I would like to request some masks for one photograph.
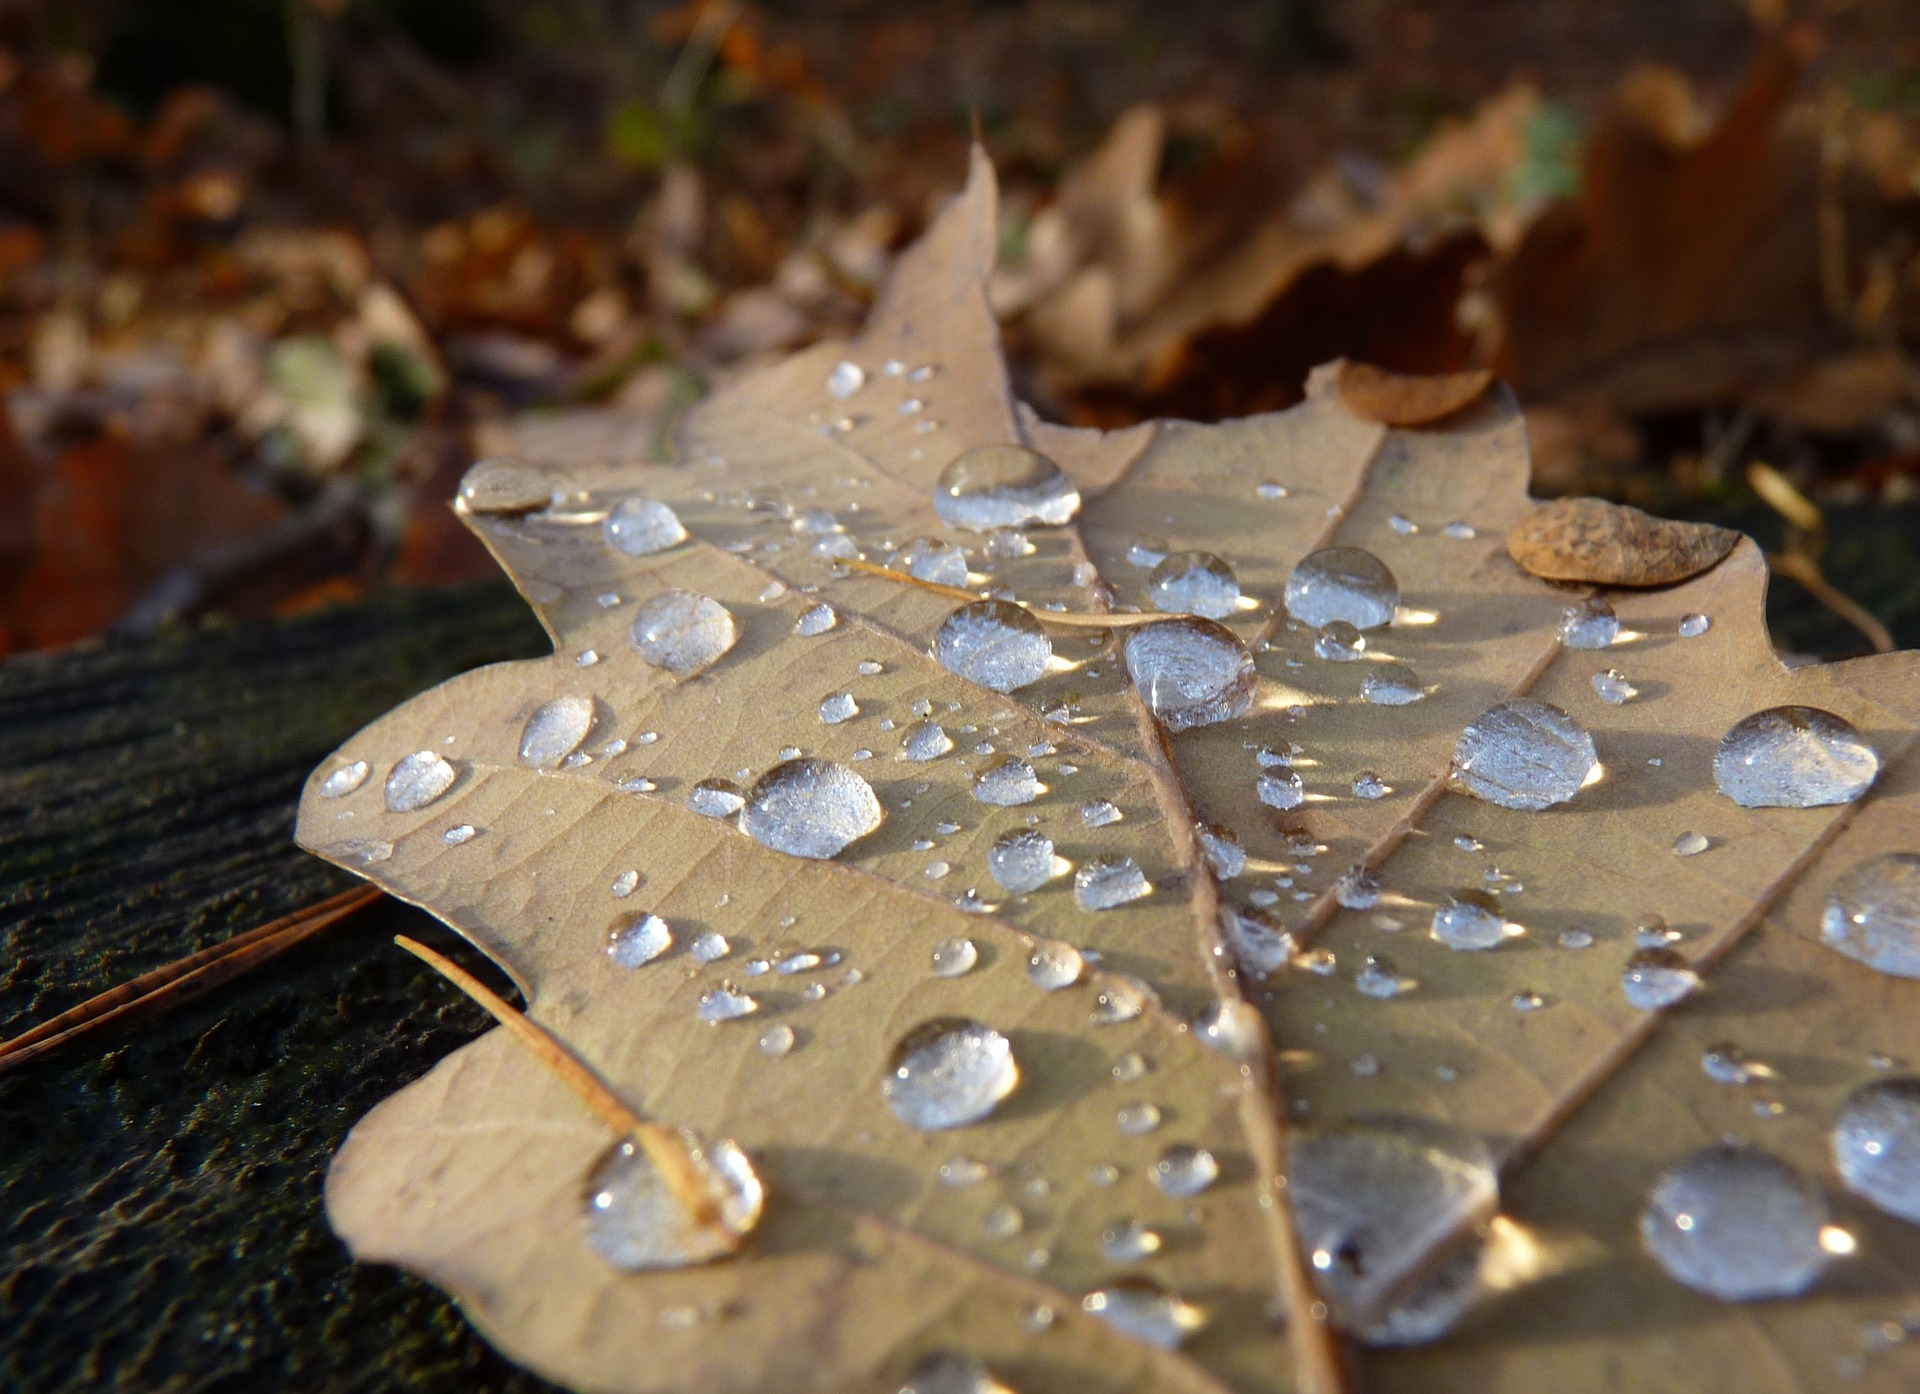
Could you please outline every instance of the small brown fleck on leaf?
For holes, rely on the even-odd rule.
[[[1432,375],[1400,374],[1365,363],[1345,359],[1339,368],[1338,387],[1341,400],[1349,412],[1363,419],[1392,427],[1413,427],[1437,423],[1478,399],[1494,379],[1491,370],[1479,369]]]
[[[1664,520],[1641,510],[1595,498],[1585,497],[1555,500],[1536,507],[1511,529],[1506,542],[1511,557],[1530,573],[1546,579],[1632,587],[1654,587],[1677,583],[1709,569],[1729,554],[1741,534],[1715,525]]]

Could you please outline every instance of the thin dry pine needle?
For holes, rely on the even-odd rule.
[[[1050,611],[1016,601],[1012,602],[1042,623],[1080,629],[1117,629],[1137,627],[1166,620],[1168,615],[1155,613],[1117,613]],[[930,581],[859,559],[837,558],[837,565],[847,570],[970,603],[984,599],[978,593]]]
[[[487,1011],[619,1135],[633,1138],[695,1223],[703,1228],[722,1229],[723,1221],[707,1178],[678,1129],[642,1118],[562,1042],[449,959],[425,945],[402,934],[393,940],[399,947],[429,965]]]

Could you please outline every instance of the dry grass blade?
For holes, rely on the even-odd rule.
[[[165,965],[97,995],[0,1044],[0,1073],[5,1073],[87,1035],[146,1015],[167,1010],[230,980],[272,958],[380,898],[377,887],[359,886]]]
[[[1119,613],[1052,610],[1019,602],[1014,602],[1042,623],[1072,628],[1099,630],[1112,630],[1138,627],[1166,620],[1169,616],[1159,613]],[[837,566],[847,571],[912,587],[965,602],[979,601],[981,596],[963,589],[925,580],[900,571],[854,558],[844,558],[837,561]]]

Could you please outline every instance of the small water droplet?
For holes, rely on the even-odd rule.
[[[1261,773],[1256,777],[1255,791],[1260,803],[1283,812],[1297,808],[1305,801],[1304,781],[1298,773],[1290,770],[1279,769]]]
[[[1010,892],[1023,893],[1037,889],[1059,873],[1053,840],[1037,829],[1017,829],[1004,834],[995,841],[988,854],[988,871],[997,883]]]
[[[997,528],[988,533],[985,540],[985,550],[988,557],[998,560],[1013,559],[1032,555],[1036,550],[1034,544],[1020,530],[1009,528]]]
[[[1108,799],[1096,799],[1083,804],[1079,811],[1084,825],[1089,828],[1096,828],[1108,826],[1122,820],[1123,815],[1120,809]]]
[[[600,654],[592,648],[588,648],[581,651],[576,658],[576,665],[582,668],[596,666],[600,661]]]
[[[1622,976],[1622,987],[1629,1004],[1640,1010],[1660,1010],[1681,1001],[1699,986],[1699,976],[1684,957],[1669,947],[1640,948],[1628,960]]]
[[[941,625],[931,647],[932,656],[945,668],[963,678],[998,692],[1011,692],[1030,685],[1044,676],[1052,658],[1052,644],[1039,621],[1022,608],[1003,600],[983,600],[958,607]]]
[[[898,1394],[1014,1394],[1007,1387],[994,1378],[985,1364],[970,1354],[939,1350],[921,1358],[910,1370],[905,1383],[899,1387]]]
[[[1150,1174],[1155,1185],[1165,1194],[1176,1199],[1187,1199],[1201,1194],[1216,1181],[1220,1173],[1219,1163],[1211,1152],[1197,1145],[1182,1144],[1169,1147],[1156,1162]]]
[[[1490,707],[1465,728],[1455,747],[1448,784],[1456,790],[1507,808],[1536,811],[1570,800],[1585,785],[1598,763],[1592,737],[1559,707],[1529,699],[1512,699]]]
[[[435,802],[451,788],[458,776],[454,766],[435,751],[421,750],[405,756],[394,764],[385,782],[384,793],[386,806],[389,811],[400,813],[416,811]]]
[[[1847,1188],[1887,1213],[1912,1223],[1920,1223],[1920,1079],[1901,1077],[1870,1082],[1852,1091],[1839,1111],[1831,1141],[1835,1165]]]
[[[730,1139],[707,1145],[688,1130],[680,1130],[688,1159],[716,1202],[717,1222],[698,1225],[640,1145],[630,1138],[615,1144],[593,1170],[587,1183],[584,1207],[587,1241],[609,1264],[623,1271],[670,1269],[711,1261],[734,1251],[759,1220],[764,1199],[763,1188],[748,1159]]]
[[[1116,908],[1147,896],[1151,891],[1151,885],[1133,858],[1124,856],[1095,858],[1081,865],[1075,873],[1074,894],[1076,903],[1084,910],[1104,910]]]
[[[1116,1082],[1125,1083],[1135,1082],[1147,1075],[1151,1067],[1148,1061],[1137,1051],[1130,1051],[1118,1058],[1111,1069],[1111,1075]]]
[[[1367,955],[1361,970],[1354,976],[1354,986],[1364,995],[1383,1000],[1392,999],[1418,986],[1416,981],[1402,976],[1395,962],[1385,955]]]
[[[954,743],[946,731],[937,723],[922,721],[912,726],[904,733],[901,743],[901,758],[909,761],[924,762],[939,758],[954,749]]]
[[[1758,1077],[1772,1073],[1763,1067],[1757,1070],[1751,1066],[1743,1050],[1734,1042],[1723,1042],[1711,1045],[1704,1050],[1701,1061],[1703,1072],[1718,1084],[1746,1085]]]
[[[981,803],[1004,807],[1020,806],[1031,802],[1046,790],[1029,763],[1017,757],[1007,757],[986,767],[974,776],[973,795]]]
[[[738,821],[742,830],[762,845],[794,856],[819,860],[829,859],[880,826],[885,814],[870,784],[851,768],[823,759],[804,758],[782,761],[763,774],[748,793]]]
[[[1587,931],[1579,929],[1570,929],[1561,932],[1557,939],[1561,947],[1576,950],[1590,948],[1594,941],[1593,935]]]
[[[726,957],[731,952],[731,947],[727,939],[717,932],[705,931],[695,938],[689,950],[695,959],[704,964],[714,962]]]
[[[1685,831],[1678,836],[1673,845],[1674,854],[1683,857],[1692,857],[1707,851],[1711,845],[1711,840],[1706,836],[1694,831]]]
[[[919,537],[910,542],[900,554],[899,560],[914,578],[936,584],[957,587],[966,586],[969,570],[965,553],[960,547],[929,537]]]
[[[1419,673],[1406,665],[1395,661],[1370,665],[1362,680],[1362,695],[1368,703],[1386,706],[1404,706],[1423,700],[1427,694]]]
[[[1698,637],[1705,634],[1711,629],[1712,621],[1708,615],[1701,613],[1690,613],[1683,616],[1677,625],[1680,637],[1687,638]]]
[[[1298,953],[1291,961],[1293,967],[1323,977],[1328,977],[1334,974],[1337,969],[1337,956],[1334,950],[1321,946],[1317,946]]]
[[[1027,958],[1026,974],[1029,981],[1047,991],[1059,990],[1077,984],[1085,973],[1085,959],[1074,946],[1060,941],[1042,940],[1035,942]]]
[[[1125,662],[1136,690],[1152,715],[1172,733],[1238,718],[1251,706],[1256,679],[1252,657],[1233,632],[1211,620],[1192,617],[1141,626],[1129,632],[1124,645]]]
[[[1207,1311],[1144,1279],[1121,1279],[1086,1294],[1082,1301],[1082,1308],[1128,1336],[1169,1350],[1176,1349],[1208,1323]]]
[[[1378,876],[1361,866],[1353,866],[1342,873],[1335,883],[1335,898],[1342,907],[1355,910],[1368,910],[1377,905],[1383,892],[1382,882]]]
[[[828,604],[820,603],[812,606],[800,615],[794,624],[794,633],[801,637],[813,637],[833,629],[838,623],[837,613]]]
[[[839,692],[830,694],[821,699],[818,710],[819,718],[822,723],[831,725],[843,723],[859,713],[860,707],[850,692]]]
[[[1288,963],[1296,949],[1292,935],[1256,916],[1226,907],[1221,913],[1221,922],[1225,938],[1242,970],[1257,979],[1264,979]]]
[[[1830,712],[1811,707],[1790,705],[1763,710],[1739,721],[1726,733],[1716,751],[1713,770],[1719,792],[1743,807],[1808,807],[1852,803],[1868,789],[1880,769],[1878,755],[1853,725]]]
[[[519,747],[519,757],[522,762],[537,768],[551,768],[559,765],[585,741],[595,721],[595,708],[592,699],[577,695],[566,695],[541,705],[530,716],[524,726]]]
[[[607,545],[616,551],[632,556],[645,556],[665,550],[685,541],[688,535],[679,518],[668,504],[646,498],[630,497],[616,504],[603,520],[603,534]]]
[[[1529,989],[1524,989],[1512,995],[1511,1004],[1515,1010],[1525,1013],[1536,1011],[1546,1005],[1546,1000],[1539,992]]]
[[[959,977],[971,971],[979,961],[978,949],[972,940],[962,937],[945,939],[933,949],[931,957],[932,972],[936,977],[947,979]]]
[[[759,1010],[759,1002],[752,996],[738,992],[728,983],[702,994],[697,1011],[702,1021],[710,1023],[718,1023],[748,1016]]]
[[[1431,928],[1432,937],[1454,950],[1473,951],[1494,949],[1507,939],[1506,923],[1496,898],[1481,889],[1463,889],[1453,893],[1434,913]]]
[[[1090,1018],[1094,1024],[1103,1025],[1121,1024],[1138,1019],[1157,999],[1152,989],[1142,981],[1127,974],[1110,973],[1103,975]]]
[[[1596,695],[1603,701],[1611,705],[1623,705],[1639,695],[1639,689],[1617,668],[1592,675],[1591,684]]]
[[[1840,952],[1880,972],[1896,976],[1920,978],[1920,854],[1890,853],[1865,861],[1841,875],[1826,898],[1821,923],[1824,942]]]
[[[1159,1127],[1162,1115],[1160,1109],[1149,1101],[1134,1101],[1121,1105],[1116,1111],[1116,1124],[1122,1133],[1129,1136],[1141,1136],[1151,1133]]]
[[[1236,999],[1223,998],[1216,1000],[1191,1023],[1193,1038],[1201,1044],[1233,1060],[1245,1062],[1256,1058],[1266,1042],[1258,1011],[1246,1002]]]
[[[1275,481],[1268,480],[1262,482],[1256,486],[1256,493],[1260,498],[1268,500],[1277,500],[1287,498],[1290,492],[1286,487]]]
[[[609,934],[608,954],[620,966],[631,969],[645,965],[664,954],[673,944],[673,935],[667,922],[656,914],[645,914]]]
[[[771,1058],[780,1058],[789,1053],[794,1046],[796,1037],[793,1028],[783,1023],[777,1023],[763,1032],[758,1041],[758,1048],[762,1054]]]
[[[366,865],[377,864],[391,859],[395,847],[390,840],[374,838],[354,838],[335,844],[329,849]]]
[[[831,369],[826,380],[826,388],[830,396],[837,400],[847,400],[863,388],[866,382],[866,373],[860,365],[843,359]]]
[[[1079,511],[1081,496],[1072,481],[1051,459],[1024,447],[1004,444],[974,447],[955,458],[941,473],[935,493],[936,512],[948,525],[975,532],[1037,524],[1061,527]]]
[[[713,665],[736,644],[739,631],[730,610],[711,598],[684,590],[670,590],[639,606],[630,628],[631,641],[643,660],[683,678]]]
[[[342,797],[359,789],[365,782],[370,772],[370,765],[362,759],[343,766],[330,773],[320,785],[318,791],[321,797],[333,799]]]
[[[1325,661],[1344,662],[1359,661],[1364,655],[1367,645],[1366,637],[1351,624],[1337,620],[1330,622],[1319,631],[1314,641],[1314,653]]]
[[[1367,800],[1377,800],[1385,797],[1392,792],[1392,786],[1386,783],[1376,772],[1369,770],[1362,770],[1353,777],[1351,788],[1355,797]]]
[[[940,1163],[937,1174],[942,1184],[952,1189],[960,1189],[972,1186],[986,1179],[991,1173],[991,1168],[985,1163],[960,1154]]]
[[[793,975],[820,967],[823,956],[813,951],[801,951],[789,955],[776,964],[776,971],[783,975]]]
[[[1442,531],[1447,537],[1456,540],[1471,540],[1477,536],[1477,531],[1473,526],[1463,521],[1455,520],[1445,525]]]
[[[1685,1286],[1729,1302],[1796,1296],[1812,1285],[1828,1259],[1820,1238],[1828,1220],[1828,1209],[1817,1187],[1789,1165],[1758,1149],[1740,1144],[1721,1144],[1697,1151],[1661,1175],[1652,1189],[1640,1220],[1642,1242],[1668,1275]]]
[[[1204,854],[1215,877],[1222,880],[1233,880],[1245,872],[1248,858],[1245,850],[1227,829],[1217,827],[1201,828],[1197,834]]]
[[[1568,648],[1580,650],[1601,650],[1615,643],[1621,627],[1614,607],[1605,598],[1595,596],[1564,609],[1559,631],[1560,642]]]
[[[1413,535],[1419,533],[1419,528],[1417,524],[1401,515],[1396,514],[1390,516],[1388,520],[1389,527],[1397,534],[1403,536]]]
[[[447,828],[442,835],[442,839],[445,844],[451,846],[462,845],[474,839],[478,835],[478,831],[472,824],[460,824]]]
[[[1137,1219],[1112,1222],[1103,1229],[1100,1238],[1101,1249],[1106,1258],[1115,1263],[1131,1263],[1140,1261],[1160,1251],[1162,1244],[1161,1234]]]
[[[1023,1231],[1025,1223],[1023,1214],[1014,1206],[1002,1204],[989,1208],[982,1217],[982,1231],[987,1237],[995,1239],[1007,1239],[1015,1237]]]
[[[1398,584],[1391,571],[1375,555],[1355,547],[1332,547],[1311,553],[1297,564],[1287,580],[1285,595],[1287,609],[1293,617],[1321,631],[1337,621],[1362,631],[1388,626],[1401,599]]]
[[[1020,1075],[1009,1041],[1000,1033],[976,1021],[958,1018],[940,1018],[921,1024],[905,1036],[894,1049],[882,1091],[891,1110],[901,1121],[921,1130],[944,1130],[982,1121],[1016,1088]]]
[[[1366,1078],[1376,1077],[1380,1072],[1382,1067],[1378,1057],[1370,1053],[1364,1053],[1353,1058],[1349,1067],[1352,1073],[1357,1077]]]
[[[1158,610],[1219,619],[1232,615],[1238,608],[1241,590],[1232,568],[1219,557],[1201,551],[1183,551],[1170,554],[1157,564],[1148,578],[1147,589],[1150,601]]]

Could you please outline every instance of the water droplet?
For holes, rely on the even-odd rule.
[[[1010,892],[1023,893],[1037,889],[1057,874],[1054,842],[1051,838],[1036,829],[1017,829],[1004,834],[995,841],[988,854],[988,871],[997,883]]]
[[[1118,1058],[1112,1067],[1111,1074],[1116,1082],[1129,1083],[1144,1078],[1151,1068],[1146,1059],[1138,1051],[1130,1051]]]
[[[1510,1000],[1513,1008],[1523,1013],[1535,1011],[1546,1005],[1546,999],[1539,993],[1530,989],[1524,989],[1515,993]]]
[[[664,503],[647,498],[629,497],[614,506],[603,521],[603,533],[608,546],[626,555],[643,556],[663,551],[685,541],[688,535],[674,511]]]
[[[1077,984],[1084,974],[1086,966],[1084,958],[1074,946],[1060,941],[1040,940],[1035,942],[1027,958],[1026,974],[1029,981],[1047,991],[1059,990]]]
[[[1129,674],[1143,702],[1157,720],[1171,732],[1232,720],[1245,713],[1252,703],[1256,676],[1251,656],[1236,636],[1222,625],[1203,618],[1186,618],[1143,626],[1130,631],[1123,646]]]
[[[1698,637],[1708,632],[1712,625],[1711,618],[1704,613],[1689,613],[1682,617],[1677,627],[1680,637],[1687,638]]]
[[[990,1239],[1009,1239],[1018,1235],[1024,1230],[1025,1220],[1023,1214],[1014,1206],[1002,1204],[991,1207],[982,1217],[982,1230]]]
[[[1498,1181],[1491,1155],[1482,1139],[1446,1125],[1414,1119],[1383,1118],[1344,1123],[1295,1137],[1290,1150],[1289,1195],[1299,1238],[1333,1322],[1372,1344],[1399,1345],[1434,1339],[1458,1321],[1475,1294],[1480,1243],[1475,1230],[1498,1209]],[[1433,1261],[1435,1245],[1452,1241],[1460,1252],[1407,1294],[1409,1278]]]
[[[1400,602],[1399,586],[1392,572],[1374,555],[1360,548],[1340,546],[1315,551],[1296,564],[1285,586],[1285,603],[1291,616],[1318,630],[1335,621],[1342,621],[1365,631],[1389,625]]]
[[[849,720],[860,711],[858,704],[850,692],[840,692],[827,695],[821,699],[818,710],[820,720],[825,724],[839,724]]]
[[[1362,695],[1369,703],[1386,706],[1404,706],[1423,700],[1427,694],[1419,674],[1407,665],[1395,662],[1370,665],[1362,680]]]
[[[1135,1101],[1121,1105],[1116,1112],[1116,1124],[1122,1133],[1129,1136],[1141,1136],[1151,1133],[1159,1127],[1162,1115],[1158,1107],[1148,1101]]]
[[[1673,845],[1674,854],[1683,857],[1693,857],[1710,849],[1711,841],[1707,836],[1694,831],[1685,831],[1678,836]]]
[[[1734,725],[1722,739],[1714,757],[1714,780],[1721,793],[1743,807],[1808,807],[1852,803],[1871,785],[1879,769],[1878,755],[1852,724],[1825,710],[1803,706],[1781,706],[1755,713]]]
[[[720,934],[712,931],[707,931],[698,935],[691,945],[690,952],[697,961],[704,964],[714,962],[726,957],[732,951],[728,940]]]
[[[636,613],[630,629],[631,642],[643,660],[679,676],[689,676],[715,663],[737,643],[738,628],[730,611],[713,599],[685,590],[670,590],[643,604]]]
[[[614,1145],[589,1176],[585,1201],[586,1240],[606,1261],[623,1272],[679,1268],[720,1258],[734,1251],[759,1220],[764,1198],[763,1188],[748,1159],[730,1139],[707,1145],[688,1130],[679,1130],[690,1161],[716,1203],[717,1223],[698,1225],[639,1144],[629,1138]]]
[[[1107,910],[1127,904],[1150,894],[1151,885],[1133,858],[1123,856],[1095,858],[1081,865],[1075,873],[1074,894],[1076,903],[1084,910]]]
[[[576,665],[583,668],[597,665],[600,661],[600,654],[592,648],[588,648],[581,651],[576,658]]]
[[[519,746],[519,757],[522,762],[538,768],[554,768],[578,749],[591,731],[595,718],[595,708],[592,699],[577,695],[567,695],[545,703],[535,710],[525,723]]]
[[[1108,826],[1122,820],[1123,815],[1120,809],[1108,799],[1096,799],[1083,804],[1079,810],[1084,825],[1089,828],[1096,828]]]
[[[1392,792],[1392,786],[1386,783],[1375,771],[1363,770],[1355,774],[1351,787],[1354,796],[1366,800],[1377,800],[1385,797]]]
[[[608,953],[620,966],[631,969],[640,967],[664,954],[673,944],[673,935],[666,921],[655,914],[645,914],[611,933]]]
[[[1836,1168],[1848,1188],[1887,1213],[1920,1224],[1920,1079],[1901,1077],[1870,1082],[1851,1092],[1840,1110],[1831,1139]]]
[[[1628,960],[1622,976],[1622,987],[1629,1004],[1640,1010],[1659,1010],[1678,1003],[1698,987],[1700,979],[1697,973],[1680,954],[1670,948],[1653,947],[1638,949]]]
[[[977,947],[971,940],[963,937],[945,939],[933,949],[931,957],[932,972],[936,977],[947,979],[959,977],[969,972],[977,965],[979,958]]]
[[[1527,698],[1504,701],[1485,711],[1465,728],[1454,750],[1449,780],[1451,788],[1506,808],[1535,811],[1568,801],[1583,787],[1598,763],[1592,737],[1560,708]]]
[[[813,637],[833,629],[838,623],[837,613],[827,604],[822,603],[814,605],[802,613],[795,622],[794,633],[801,637]]]
[[[1231,1059],[1244,1062],[1257,1058],[1266,1040],[1258,1010],[1238,999],[1224,998],[1216,1000],[1191,1023],[1193,1038],[1201,1044]]]
[[[847,766],[817,758],[786,759],[763,774],[748,793],[739,818],[739,828],[765,847],[799,857],[820,860],[831,858],[881,825],[885,814],[870,784]]]
[[[936,512],[948,525],[975,532],[1037,524],[1059,526],[1071,521],[1080,508],[1081,496],[1072,481],[1051,459],[1018,445],[987,445],[970,449],[953,460],[941,473],[935,493]]]
[[[759,1002],[750,995],[740,993],[727,983],[702,995],[697,1010],[701,1020],[710,1023],[718,1023],[748,1016],[759,1010]]]
[[[1762,1075],[1772,1074],[1765,1067],[1753,1068],[1740,1047],[1732,1042],[1722,1042],[1707,1047],[1703,1053],[1701,1062],[1703,1071],[1710,1079],[1722,1084],[1745,1085]]]
[[[1046,791],[1046,786],[1039,781],[1031,765],[1018,757],[1006,757],[980,771],[973,780],[973,796],[982,803],[1005,807],[1024,805],[1031,802]]]
[[[762,1054],[771,1058],[780,1058],[789,1053],[794,1046],[796,1037],[793,1028],[783,1023],[778,1023],[768,1028],[759,1038],[758,1047]]]
[[[1377,1077],[1382,1067],[1378,1057],[1370,1053],[1364,1053],[1355,1057],[1350,1063],[1350,1070],[1356,1077],[1367,1078]]]
[[[1247,854],[1229,830],[1221,827],[1206,827],[1199,830],[1197,835],[1203,852],[1215,877],[1222,880],[1232,880],[1244,873],[1247,865]]]
[[[967,1188],[984,1180],[991,1174],[991,1169],[986,1163],[964,1156],[956,1156],[941,1163],[937,1173],[942,1184],[953,1189]]]
[[[810,951],[802,951],[788,955],[777,964],[776,971],[783,975],[793,975],[811,970],[820,966],[823,960],[820,954]]]
[[[1154,1184],[1165,1194],[1176,1199],[1186,1199],[1199,1195],[1216,1181],[1220,1173],[1219,1165],[1213,1154],[1203,1147],[1181,1143],[1165,1150],[1150,1172]]]
[[[555,476],[543,470],[531,467],[516,459],[505,457],[478,460],[464,475],[459,488],[459,500],[470,512],[482,514],[524,514],[546,507],[556,495]]]
[[[1139,1220],[1114,1221],[1103,1229],[1100,1238],[1101,1249],[1106,1258],[1115,1263],[1131,1263],[1140,1261],[1160,1251],[1162,1244],[1161,1234]]]
[[[912,577],[937,584],[956,587],[965,586],[968,578],[968,567],[965,552],[959,547],[928,536],[913,539],[901,553],[899,559]]]
[[[1615,642],[1621,627],[1614,607],[1603,597],[1592,597],[1564,609],[1559,631],[1560,642],[1568,648],[1580,650],[1598,650],[1606,648]]]
[[[1920,978],[1920,854],[1891,853],[1860,863],[1841,876],[1827,896],[1821,922],[1824,941],[1842,953],[1884,974]]]
[[[1297,772],[1281,769],[1260,773],[1255,780],[1255,792],[1260,802],[1269,807],[1284,811],[1298,808],[1305,800],[1304,782]]]
[[[1417,986],[1414,981],[1403,977],[1394,961],[1384,955],[1367,955],[1361,970],[1354,976],[1354,986],[1364,995],[1383,1000],[1391,999]]]
[[[1382,882],[1378,876],[1362,866],[1353,866],[1342,873],[1335,883],[1335,898],[1344,909],[1367,910],[1377,905],[1383,892]]]
[[[992,559],[1013,559],[1031,555],[1037,550],[1024,533],[1012,528],[997,528],[987,534],[985,545],[986,554]]]
[[[912,1367],[904,1384],[899,1387],[898,1394],[1014,1394],[996,1379],[980,1360],[969,1354],[941,1351],[926,1355]]]
[[[998,692],[1013,692],[1042,678],[1052,658],[1052,645],[1039,621],[1019,606],[1000,600],[983,600],[958,607],[940,626],[930,650],[940,665],[961,677]]]
[[[478,835],[478,831],[472,824],[460,824],[447,828],[442,835],[442,839],[445,844],[451,846],[462,845],[474,839]]]
[[[335,844],[329,849],[367,865],[376,864],[391,859],[395,847],[390,840],[371,838],[354,838]]]
[[[1445,524],[1441,531],[1449,538],[1456,540],[1471,540],[1477,536],[1477,531],[1473,526],[1463,521],[1456,520]]]
[[[907,1125],[924,1130],[951,1129],[984,1120],[1017,1086],[1020,1075],[1008,1038],[979,1022],[960,1018],[941,1018],[925,1022],[907,1034],[894,1049],[883,1091],[891,1111]]]
[[[739,788],[730,781],[719,778],[710,778],[697,782],[688,793],[687,803],[690,810],[703,816],[722,819],[731,817],[743,807],[745,799]]]
[[[1483,890],[1463,889],[1453,893],[1446,902],[1435,911],[1431,927],[1432,937],[1454,950],[1469,951],[1494,949],[1507,939],[1505,921],[1496,898]]]
[[[394,764],[385,782],[384,792],[386,807],[393,812],[412,812],[434,803],[451,788],[457,777],[454,766],[433,750],[421,750],[405,756]]]
[[[1105,1025],[1123,1024],[1137,1019],[1158,999],[1152,989],[1144,982],[1127,974],[1109,973],[1102,976],[1091,1019],[1096,1024]]]
[[[1295,950],[1295,942],[1290,934],[1257,917],[1230,908],[1222,910],[1221,921],[1225,938],[1242,970],[1257,979],[1263,979],[1287,964]]]
[[[1419,528],[1417,524],[1401,515],[1396,514],[1390,516],[1388,520],[1389,527],[1397,534],[1403,536],[1413,535],[1419,533]]]
[[[903,736],[901,743],[901,757],[909,761],[922,762],[933,760],[945,755],[954,748],[954,743],[945,730],[937,723],[922,721],[909,728]]]
[[[1367,644],[1365,636],[1352,625],[1343,621],[1332,621],[1319,631],[1314,641],[1314,653],[1325,661],[1344,662],[1358,661],[1363,657]]]
[[[1827,1206],[1817,1187],[1787,1164],[1758,1149],[1740,1144],[1721,1144],[1697,1151],[1661,1175],[1652,1189],[1639,1223],[1644,1245],[1670,1277],[1691,1289],[1731,1302],[1788,1297],[1806,1291],[1826,1264],[1820,1233],[1828,1220]]]
[[[1325,977],[1333,975],[1337,968],[1337,956],[1332,949],[1321,946],[1312,948],[1299,953],[1292,961],[1292,965],[1301,970]]]
[[[1101,1319],[1124,1334],[1172,1351],[1207,1324],[1207,1311],[1144,1279],[1121,1279],[1086,1294],[1082,1301],[1083,1310]]]
[[[1147,589],[1150,602],[1159,610],[1218,619],[1235,614],[1241,595],[1240,586],[1231,567],[1219,557],[1200,551],[1183,551],[1168,555],[1156,565],[1148,579]]]
[[[1592,675],[1591,684],[1596,695],[1603,701],[1611,705],[1623,705],[1638,696],[1638,688],[1622,673],[1616,668]]]
[[[369,763],[363,760],[345,765],[331,772],[321,784],[318,791],[321,797],[332,799],[342,797],[355,791],[365,783],[370,771]]]
[[[859,391],[866,383],[866,372],[857,364],[843,359],[829,372],[826,382],[827,391],[835,400],[846,400]]]

